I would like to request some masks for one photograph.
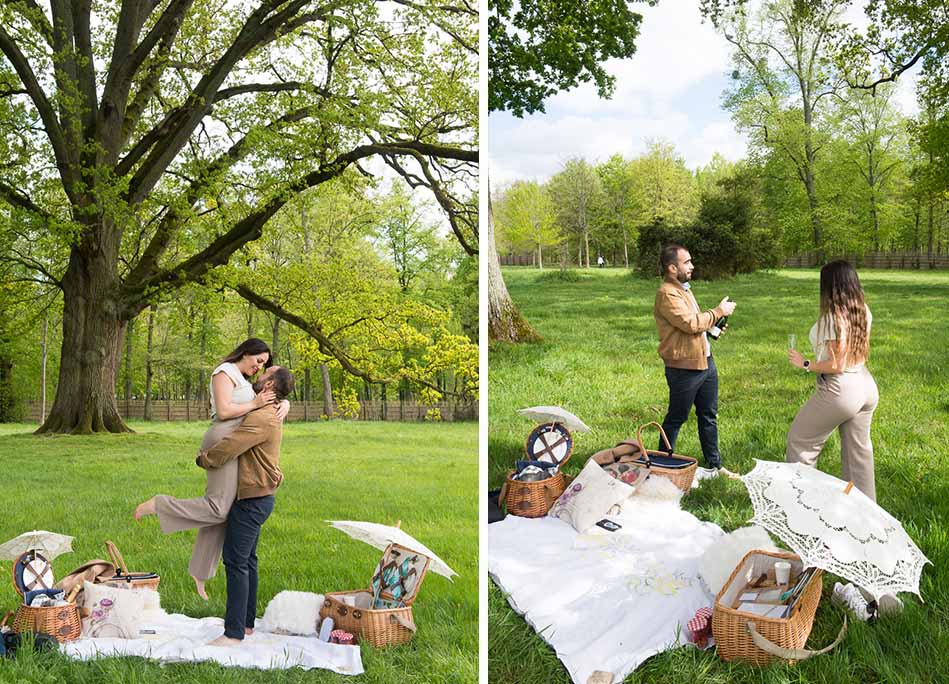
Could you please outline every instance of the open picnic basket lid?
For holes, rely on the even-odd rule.
[[[554,464],[560,466],[568,460],[572,452],[573,446],[573,440],[570,430],[563,424],[554,422],[536,426],[528,436],[525,446],[525,451],[530,459]]]
[[[51,564],[45,557],[35,550],[30,550],[20,555],[15,559],[12,570],[13,582],[16,591],[22,597],[29,591],[40,589],[47,589],[52,588],[55,581]]]
[[[386,549],[375,570],[370,585],[370,590],[375,596],[390,601],[401,601],[407,606],[411,605],[418,593],[431,561],[429,557],[410,548],[391,542]]]

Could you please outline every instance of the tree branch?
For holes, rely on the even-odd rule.
[[[336,359],[345,371],[368,382],[376,382],[369,373],[360,369],[355,366],[348,355],[326,335],[318,324],[312,323],[288,311],[276,303],[258,294],[245,285],[239,284],[233,288],[239,295],[260,309],[267,311],[296,327],[314,338],[317,342],[321,352]]]
[[[234,253],[244,245],[259,238],[267,221],[293,197],[307,189],[324,183],[342,174],[347,167],[361,159],[375,155],[394,154],[410,154],[414,151],[431,156],[473,162],[478,160],[478,150],[468,150],[413,141],[399,141],[394,143],[376,143],[360,146],[338,157],[331,162],[288,185],[284,191],[267,200],[264,204],[236,223],[203,250],[177,265],[137,282],[126,281],[126,305],[132,309],[142,306],[143,294],[149,290],[165,286],[176,287],[184,283],[198,281],[214,268],[226,264]]]
[[[9,60],[37,110],[43,123],[45,132],[50,141],[56,158],[57,166],[63,179],[67,193],[71,193],[72,179],[72,173],[64,133],[60,123],[46,94],[40,85],[30,65],[12,38],[2,26],[0,26],[0,50]]]
[[[292,0],[289,5],[269,19],[263,20],[270,12],[274,3],[264,3],[249,17],[232,44],[194,88],[185,105],[180,108],[175,124],[164,138],[164,144],[159,147],[152,147],[151,152],[131,179],[126,196],[127,201],[133,205],[140,203],[156,184],[167,167],[185,144],[190,135],[212,106],[215,95],[235,65],[254,49],[277,38],[281,32],[295,28],[302,17],[291,20],[292,16],[309,0]],[[324,11],[305,15],[307,21],[312,21],[324,15]]]
[[[141,259],[128,275],[126,282],[136,282],[149,278],[155,274],[158,261],[177,231],[183,224],[186,218],[181,212],[171,209],[164,216]],[[250,132],[212,162],[201,174],[199,178],[191,182],[185,194],[184,205],[191,208],[215,179],[228,168],[242,159],[253,150],[248,143]],[[301,120],[316,111],[316,107],[297,108],[263,128],[272,131],[278,130],[283,125]]]
[[[53,44],[52,27],[48,18],[43,9],[33,0],[5,0],[4,4],[13,7],[28,21],[35,32],[41,35],[51,48]],[[16,5],[22,5],[22,8],[17,8]]]

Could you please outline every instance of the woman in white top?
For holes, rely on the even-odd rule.
[[[207,601],[205,582],[215,575],[222,551],[228,513],[236,497],[238,478],[238,458],[221,467],[207,470],[207,485],[204,497],[188,499],[179,499],[164,495],[157,495],[139,505],[135,512],[136,521],[146,515],[158,514],[161,529],[167,534],[186,529],[199,528],[188,570],[196,584],[198,594]],[[233,432],[242,422],[247,413],[274,401],[275,397],[272,391],[255,392],[254,387],[248,380],[262,368],[268,368],[273,364],[269,348],[262,340],[250,338],[237,347],[212,373],[210,382],[211,424],[203,438],[200,450],[206,450]],[[289,409],[289,403],[284,400],[278,410],[278,416],[283,420]],[[261,383],[266,371],[257,382]]]
[[[792,366],[817,374],[816,391],[797,413],[787,436],[786,460],[814,466],[826,440],[835,429],[839,430],[841,443],[842,480],[850,481],[871,499],[876,500],[874,474],[873,450],[870,434],[872,416],[879,399],[876,383],[864,364],[869,354],[869,341],[872,317],[856,272],[846,261],[833,261],[822,267],[820,278],[820,316],[809,333],[816,360],[810,361],[797,351],[790,349],[788,357]]]

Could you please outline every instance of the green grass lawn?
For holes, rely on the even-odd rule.
[[[277,592],[284,590],[324,592],[367,587],[381,552],[323,523],[330,519],[366,520],[393,524],[401,518],[403,528],[431,548],[460,575],[452,582],[430,572],[413,607],[419,630],[410,644],[386,649],[361,648],[365,674],[354,679],[322,670],[245,670],[209,664],[164,665],[138,658],[113,658],[85,664],[54,654],[0,661],[0,681],[7,682],[266,682],[270,684],[298,682],[477,682],[478,665],[478,625],[477,423],[424,424],[334,421],[326,423],[290,424],[285,428],[281,459],[285,480],[276,496],[276,510],[263,528],[259,547],[260,573],[258,616]],[[223,566],[208,586],[211,602],[205,603],[196,594],[186,568],[195,532],[163,535],[154,516],[136,524],[131,517],[135,504],[157,492],[185,497],[202,495],[205,474],[192,463],[206,425],[195,423],[138,423],[131,424],[138,434],[85,437],[32,437],[29,425],[0,425],[0,461],[3,465],[4,514],[0,527],[2,541],[34,528],[74,535],[74,551],[53,561],[58,577],[91,558],[106,558],[105,539],[115,540],[131,571],[160,572],[162,606],[170,613],[224,617],[226,585]],[[9,579],[10,561],[0,561],[0,570],[9,574],[0,587],[0,607],[12,611],[18,600]]]
[[[852,624],[845,642],[832,653],[792,666],[777,665],[763,670],[720,661],[714,653],[682,648],[651,658],[625,681],[629,682],[949,682],[949,382],[949,355],[945,339],[945,321],[949,308],[949,272],[864,271],[860,275],[874,316],[869,366],[882,396],[872,426],[879,503],[899,519],[933,564],[925,567],[920,585],[925,604],[904,593],[905,612],[878,625]],[[578,472],[589,454],[635,435],[637,425],[664,418],[668,395],[652,312],[657,280],[640,280],[621,270],[584,270],[576,283],[526,269],[506,269],[505,278],[514,301],[545,340],[535,345],[493,345],[489,358],[489,479],[496,488],[520,453],[532,424],[514,412],[519,407],[557,403],[572,411],[593,428],[593,433],[579,436],[566,472]],[[812,392],[815,378],[791,367],[786,360],[787,335],[794,332],[810,357],[807,335],[818,311],[819,275],[816,270],[785,270],[741,276],[731,281],[694,283],[700,306],[711,309],[726,294],[739,303],[726,334],[712,345],[720,377],[719,428],[724,467],[743,473],[753,468],[753,459],[783,460],[787,430],[796,412]],[[569,677],[552,651],[509,606],[494,584],[489,585],[489,676],[492,684],[569,683]],[[753,513],[744,485],[720,477],[683,498],[683,508],[730,531],[745,524]],[[835,578],[826,575],[824,596],[808,646],[817,649],[833,641],[843,616],[828,600]],[[676,451],[701,458],[694,414],[680,432]],[[825,448],[818,467],[840,476],[839,438],[835,435]]]

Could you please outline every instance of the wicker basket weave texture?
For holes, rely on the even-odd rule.
[[[649,472],[651,476],[655,475],[668,479],[677,487],[684,492],[688,493],[691,488],[698,461],[694,458],[679,454],[674,454],[667,436],[660,424],[656,422],[650,422],[640,426],[637,430],[637,441],[641,451],[648,456],[659,455],[666,456],[671,454],[676,458],[692,462],[684,468],[674,469],[667,468],[651,463]],[[656,426],[667,448],[667,452],[646,449],[645,444],[642,439],[642,429],[651,426]]]
[[[413,624],[414,620],[411,606],[392,609],[359,609],[346,604],[338,597],[351,594],[355,592],[335,592],[326,594],[320,612],[321,619],[332,618],[336,628],[342,629],[355,635],[358,642],[367,642],[378,648],[403,644],[411,640],[414,635],[413,631],[403,626],[398,618]]]
[[[719,656],[726,661],[738,660],[762,666],[774,661],[777,657],[763,651],[755,645],[749,633],[747,623],[753,622],[758,633],[779,647],[794,649],[803,649],[812,628],[815,614],[821,598],[823,570],[816,570],[793,609],[792,614],[786,618],[769,618],[738,611],[732,607],[734,600],[747,585],[748,579],[769,571],[772,578],[774,561],[785,560],[791,563],[793,575],[803,570],[803,565],[799,557],[792,553],[755,550],[748,553],[738,565],[716,598],[713,613],[712,628]]]
[[[566,489],[566,479],[562,471],[558,471],[554,476],[537,482],[524,482],[513,479],[515,471],[510,471],[507,477],[501,499],[503,500],[509,514],[523,517],[536,518],[545,516],[553,505]]]
[[[553,505],[565,491],[568,481],[563,472],[563,467],[571,457],[573,450],[571,441],[570,447],[562,459],[557,463],[558,469],[555,475],[547,479],[534,482],[525,482],[514,479],[515,471],[509,471],[499,499],[499,503],[504,503],[509,514],[523,517],[536,518],[545,516]],[[532,432],[525,443],[525,452],[531,457],[528,446]],[[569,434],[569,430],[561,425],[560,428]]]
[[[349,605],[342,600],[342,596],[351,596],[364,595],[367,603],[371,603],[373,594],[371,590],[373,582],[370,582],[370,590],[335,592],[325,594],[323,604],[320,609],[320,619],[331,617],[336,628],[342,629],[353,634],[359,643],[367,642],[378,648],[402,644],[407,642],[413,638],[415,624],[411,606],[417,596],[431,564],[431,559],[398,544],[390,544],[385,550],[373,576],[373,581],[382,576],[383,569],[396,553],[418,555],[424,560],[417,578],[409,593],[401,597],[406,605],[396,608],[361,608]],[[381,598],[391,600],[395,598],[387,589],[378,593]]]
[[[23,604],[18,607],[13,622],[12,630],[17,633],[29,632],[49,634],[61,643],[78,639],[81,634],[81,621],[78,607],[74,604],[62,606],[32,607]]]

